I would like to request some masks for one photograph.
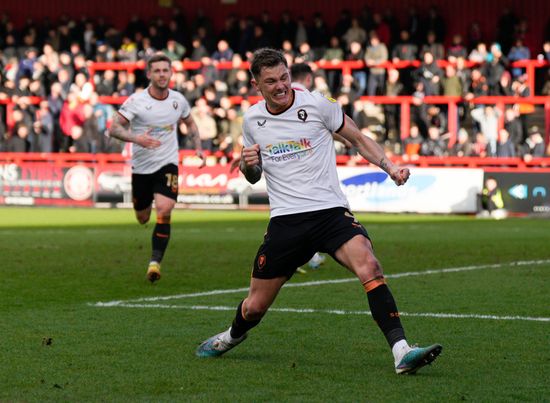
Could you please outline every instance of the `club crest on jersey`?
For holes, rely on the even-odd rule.
[[[299,119],[304,122],[305,122],[308,116],[307,111],[303,109],[299,109],[297,112],[298,119]]]
[[[174,100],[173,104],[172,104],[174,109],[177,110],[178,108],[178,103],[175,101]]]
[[[264,119],[263,122],[257,121],[257,125],[260,127],[265,127],[266,121],[266,119]]]

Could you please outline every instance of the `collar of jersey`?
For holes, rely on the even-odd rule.
[[[169,91],[167,91],[167,93],[166,97],[162,98],[158,98],[152,95],[149,90],[150,87],[148,86],[146,90],[148,95],[155,100],[161,101],[166,100],[169,96]]]
[[[292,90],[292,101],[293,102],[289,103],[289,106],[283,110],[277,113],[274,113],[270,111],[266,101],[266,109],[269,114],[274,116],[279,115],[285,112],[293,106],[295,99],[295,91],[294,89],[290,89]]]

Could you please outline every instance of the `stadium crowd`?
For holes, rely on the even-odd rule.
[[[514,61],[537,58],[550,61],[550,32],[545,33],[542,49],[530,49],[523,42],[528,23],[506,8],[496,22],[497,30],[495,37],[484,36],[475,22],[469,26],[467,36],[447,33],[445,21],[434,6],[424,16],[411,7],[406,25],[402,27],[389,9],[384,14],[373,12],[367,7],[357,16],[344,9],[334,27],[328,27],[320,13],[313,14],[310,22],[284,11],[276,23],[267,11],[257,18],[229,16],[222,27],[215,27],[201,9],[190,22],[177,8],[170,19],[154,18],[146,22],[134,15],[124,29],[117,29],[104,20],[61,18],[57,21],[27,21],[23,27],[16,27],[6,14],[0,17],[0,152],[67,152],[120,153],[124,146],[107,135],[117,102],[112,101],[143,89],[147,82],[143,69],[105,70],[90,69],[93,62],[138,62],[161,50],[173,60],[172,88],[183,93],[192,106],[192,115],[199,129],[204,148],[229,161],[240,150],[242,115],[250,105],[248,97],[257,95],[251,85],[248,71],[240,66],[255,49],[267,46],[283,49],[289,63],[309,63],[314,71],[314,89],[337,99],[363,132],[385,146],[388,153],[401,154],[412,159],[418,156],[455,156],[540,157],[550,154],[542,132],[529,121],[535,107],[520,102],[502,108],[471,103],[476,97],[487,95],[529,97],[530,93],[524,69],[509,65]],[[400,105],[373,103],[362,97],[374,95],[412,95],[410,136],[402,141],[399,135]],[[433,95],[458,96],[465,100],[459,105],[457,142],[449,147],[447,106],[423,103],[424,97]],[[351,70],[350,74],[329,67],[340,61],[364,61],[365,68]],[[420,60],[419,67],[393,68],[382,63]],[[183,125],[178,132],[181,149],[191,148]],[[538,91],[542,95],[550,95],[550,73]],[[200,62],[199,68],[192,70],[182,68],[182,61]],[[336,152],[353,156],[355,152],[338,143]],[[232,62],[233,69],[218,69],[219,62]],[[232,103],[231,96],[243,97],[240,103]],[[441,59],[450,62],[443,68],[437,64]],[[504,127],[498,123],[502,114],[504,118]]]

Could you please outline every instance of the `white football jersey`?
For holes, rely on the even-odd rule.
[[[132,167],[134,173],[147,174],[155,172],[167,164],[173,164],[178,165],[178,151],[177,128],[179,120],[187,118],[190,113],[190,105],[181,93],[169,89],[167,98],[160,100],[152,97],[146,89],[140,92],[132,94],[122,105],[118,112],[131,123],[130,131],[136,134],[144,133],[151,128],[150,134],[162,143],[157,149],[144,148],[132,142]]]
[[[278,115],[268,112],[265,100],[253,105],[244,115],[243,132],[245,148],[259,143],[263,170],[265,175],[271,211],[271,217],[338,207],[349,207],[347,200],[341,189],[336,168],[336,158],[332,135],[344,126],[344,114],[340,105],[334,100],[306,90],[295,89],[293,104],[286,110]]]

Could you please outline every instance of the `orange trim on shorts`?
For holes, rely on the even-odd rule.
[[[386,284],[385,279],[384,277],[377,277],[375,278],[367,281],[363,283],[362,283],[364,288],[367,293],[384,284]]]
[[[155,233],[156,236],[162,238],[169,238],[169,235],[165,234],[163,234],[156,232],[158,233]]]
[[[159,224],[170,224],[171,220],[171,216],[157,216],[156,221]]]

